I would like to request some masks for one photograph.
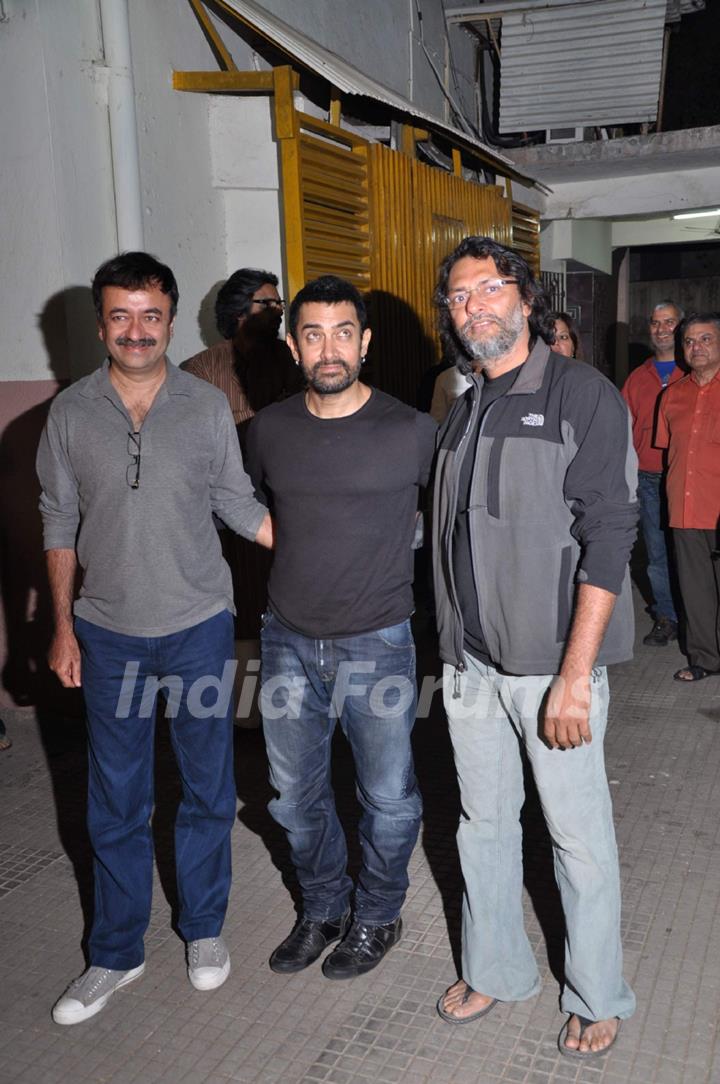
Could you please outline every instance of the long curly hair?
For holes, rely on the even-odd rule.
[[[438,314],[438,328],[445,357],[454,363],[460,371],[467,374],[472,370],[471,360],[456,332],[446,300],[450,272],[455,264],[461,259],[468,256],[477,259],[493,259],[501,276],[517,280],[518,287],[522,300],[532,308],[528,318],[531,348],[538,337],[550,345],[554,340],[554,325],[550,310],[549,300],[544,290],[534,277],[526,261],[514,250],[500,244],[489,237],[468,236],[445,259],[440,267],[433,298]]]

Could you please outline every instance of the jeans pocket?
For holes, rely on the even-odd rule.
[[[374,635],[378,637],[386,647],[404,649],[414,646],[410,620],[408,619],[398,624],[375,630]]]

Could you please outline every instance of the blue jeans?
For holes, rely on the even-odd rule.
[[[316,921],[340,916],[349,908],[352,883],[347,873],[346,840],[336,812],[331,780],[331,742],[338,719],[351,746],[356,770],[356,793],[362,809],[359,825],[362,864],[355,896],[355,918],[370,924],[384,924],[398,917],[408,888],[407,866],[420,829],[422,806],[415,776],[410,738],[416,712],[415,651],[409,620],[388,628],[346,638],[318,640],[293,632],[269,612],[263,619],[261,708],[272,783],[278,795],[268,804],[272,816],[286,831],[302,894],[304,916]]]
[[[664,477],[661,473],[638,471],[638,498],[640,506],[640,519],[648,560],[647,572],[654,598],[654,615],[656,619],[663,617],[676,622],[677,616],[673,602],[668,563],[668,547],[669,535],[663,526],[664,518]]]
[[[232,737],[232,672],[218,693],[226,661],[234,659],[233,618],[227,610],[201,623],[176,634],[149,638],[120,635],[77,617],[75,627],[82,654],[82,674],[89,742],[88,827],[94,855],[95,908],[89,944],[90,964],[121,970],[137,967],[144,959],[143,940],[150,916],[153,872],[153,848],[150,824],[154,798],[155,679],[167,679],[171,739],[182,782],[182,797],[175,821],[175,852],[179,905],[179,930],[187,941],[218,935],[223,927],[231,880],[230,834],[236,813]]]
[[[522,904],[523,867],[520,813],[524,800],[522,749],[527,753],[553,845],[554,867],[566,922],[565,981],[561,1002],[562,1010],[595,1020],[631,1016],[636,1000],[622,976],[619,870],[609,790],[604,766],[603,745],[609,697],[606,670],[593,670],[590,720],[592,742],[570,750],[552,750],[539,738],[538,729],[542,702],[553,676],[510,677],[466,655],[467,670],[457,677],[452,667],[444,667],[444,697],[458,774],[462,811],[457,840],[465,884],[462,930],[462,977],[475,990],[503,1001],[524,1000],[539,992],[539,971],[524,928]],[[460,697],[452,697],[458,680]]]

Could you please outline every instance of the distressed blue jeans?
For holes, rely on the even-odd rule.
[[[668,554],[669,532],[663,527],[664,475],[654,472],[638,471],[638,498],[640,506],[640,520],[648,561],[647,573],[654,599],[653,616],[657,619],[662,617],[677,622],[677,616],[673,601],[669,569]]]
[[[231,882],[230,835],[237,809],[233,766],[232,677],[218,693],[227,660],[234,660],[233,618],[227,610],[197,625],[170,635],[149,638],[121,635],[77,617],[75,627],[82,654],[82,681],[86,707],[89,753],[88,803],[87,820],[94,858],[94,915],[89,941],[90,964],[120,970],[135,968],[144,960],[143,938],[150,918],[153,871],[153,846],[150,822],[154,801],[155,679],[167,679],[170,735],[182,782],[182,796],[175,820],[175,857],[179,903],[179,930],[186,941],[219,935],[223,925]]]
[[[524,928],[522,904],[523,871],[520,814],[524,799],[522,749],[527,753],[553,846],[554,867],[566,924],[565,981],[561,1002],[563,1012],[580,1014],[594,1020],[631,1016],[636,1001],[622,974],[619,867],[603,750],[609,695],[605,667],[593,670],[590,720],[592,742],[570,750],[550,749],[539,736],[541,706],[553,676],[506,676],[466,654],[466,672],[456,676],[453,667],[444,668],[444,699],[459,780],[462,810],[457,840],[465,884],[462,929],[462,977],[474,990],[506,1002],[530,998],[541,988],[538,968]]]
[[[285,829],[302,894],[304,916],[316,921],[340,916],[348,909],[353,885],[347,871],[346,839],[337,815],[331,781],[331,743],[338,720],[351,747],[356,771],[356,794],[361,807],[359,830],[362,863],[355,895],[355,917],[369,924],[384,924],[398,917],[408,888],[407,866],[420,829],[422,806],[415,776],[410,739],[416,712],[415,650],[409,621],[350,638],[312,639],[288,629],[270,612],[263,618],[261,710],[272,785],[278,794],[269,804],[270,815]]]

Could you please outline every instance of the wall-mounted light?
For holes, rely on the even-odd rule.
[[[674,214],[671,217],[676,220],[683,219],[689,219],[707,217],[720,216],[720,207],[719,209],[691,212],[686,212]]]

